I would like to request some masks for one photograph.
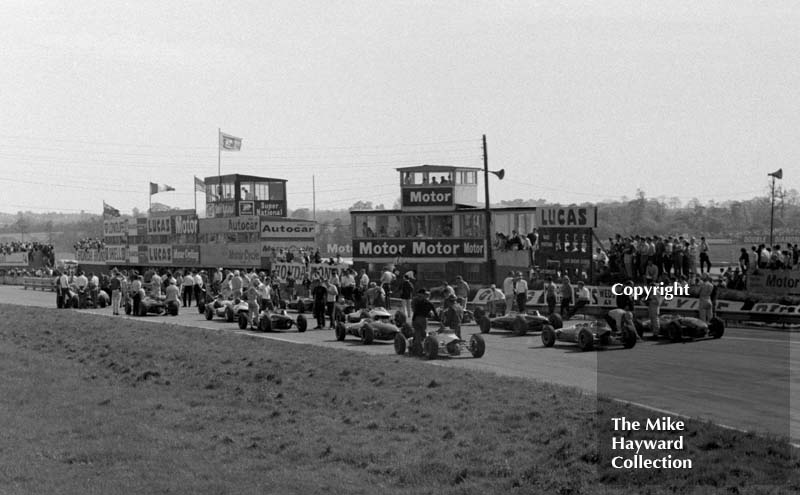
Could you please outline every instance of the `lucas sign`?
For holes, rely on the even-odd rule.
[[[537,207],[537,227],[542,228],[557,228],[580,227],[586,227],[593,228],[597,226],[597,212],[596,207],[582,207],[573,206],[569,207]]]

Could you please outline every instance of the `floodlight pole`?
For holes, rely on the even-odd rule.
[[[496,271],[495,262],[493,258],[491,228],[491,214],[489,192],[489,180],[488,157],[486,135],[484,134],[482,138],[483,154],[484,176],[485,202],[485,240],[486,246],[485,250],[487,258],[487,284],[491,285],[495,283]]]

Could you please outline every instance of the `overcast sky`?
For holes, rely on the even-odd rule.
[[[6,0],[0,40],[0,109],[0,211],[102,211],[102,200],[124,211],[148,208],[148,182],[168,183],[178,191],[154,195],[153,200],[180,207],[193,207],[192,177],[217,174],[217,129],[244,138],[242,152],[222,154],[222,172],[251,174],[288,179],[288,208],[312,207],[312,175],[316,178],[316,208],[347,208],[359,199],[390,207],[399,196],[398,168],[426,163],[482,167],[481,136],[487,134],[490,169],[506,169],[506,180],[491,179],[491,200],[540,198],[562,203],[633,197],[640,188],[650,197],[710,200],[746,199],[768,193],[768,173],[783,167],[785,188],[797,188],[800,141],[800,2],[743,0],[646,2],[641,0],[485,2],[466,1],[160,2]]]

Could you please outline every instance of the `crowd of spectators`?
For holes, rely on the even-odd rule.
[[[101,249],[105,247],[105,244],[102,239],[88,237],[81,239],[73,246],[76,252],[79,251],[83,251],[85,252],[94,249]]]
[[[13,242],[0,243],[0,254],[3,255],[23,252],[28,254],[28,262],[32,264],[37,253],[41,253],[44,263],[52,266],[54,263],[55,250],[52,244],[37,241],[21,242],[11,241]]]

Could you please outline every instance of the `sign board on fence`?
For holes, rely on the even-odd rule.
[[[307,266],[303,263],[289,262],[276,262],[272,264],[272,269],[284,280],[290,273],[295,280],[302,280],[306,272],[312,280],[316,275],[324,280],[329,280],[335,268],[341,274],[344,269],[349,268],[349,265],[343,264],[312,263]]]
[[[751,292],[768,295],[781,296],[800,296],[800,270],[759,270],[759,272],[748,274],[747,288]]]

